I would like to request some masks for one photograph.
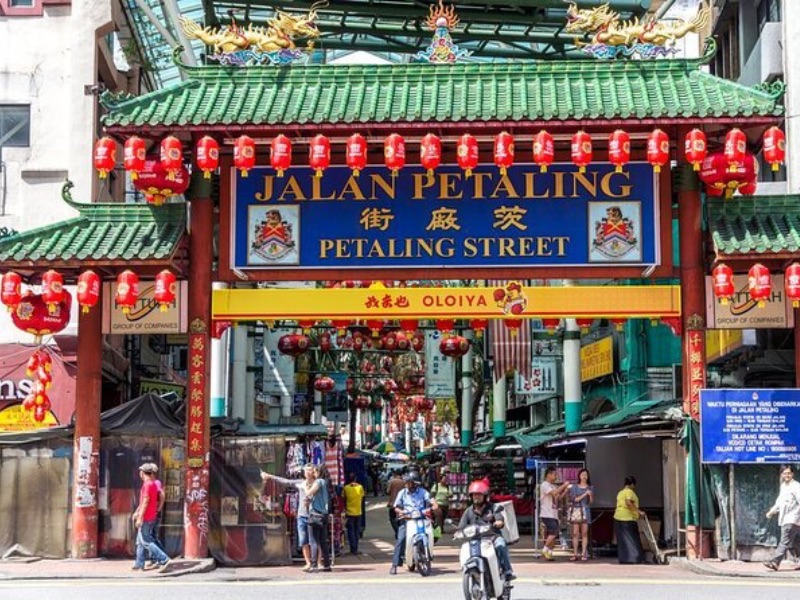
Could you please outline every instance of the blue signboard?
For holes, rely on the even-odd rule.
[[[659,264],[657,179],[648,163],[630,163],[618,174],[610,163],[593,164],[582,174],[573,164],[554,164],[543,174],[536,165],[516,164],[503,176],[495,165],[480,165],[469,178],[455,165],[443,166],[430,175],[418,165],[404,168],[394,177],[384,166],[366,167],[357,178],[347,166],[329,167],[320,178],[308,167],[293,167],[281,178],[267,166],[253,169],[245,179],[236,171],[232,205],[231,267],[239,269],[287,268],[295,269],[415,268],[648,265]]]
[[[779,463],[800,461],[800,389],[723,389],[719,390],[700,390],[700,421],[702,460],[706,463]]]

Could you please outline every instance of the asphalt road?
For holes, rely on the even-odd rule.
[[[312,581],[288,580],[232,581],[208,575],[169,580],[143,579],[139,581],[79,580],[47,581],[0,581],[0,599],[5,600],[147,600],[195,600],[202,599],[225,600],[333,600],[337,599],[350,600],[371,599],[458,600],[462,598],[459,578],[453,575],[442,575],[424,579],[411,574],[390,578],[386,576],[353,579],[320,577]],[[758,595],[770,600],[797,599],[800,595],[800,582],[755,580],[738,578],[671,577],[644,582],[640,579],[543,579],[522,578],[516,582],[512,596],[514,600],[637,600],[677,599],[682,600],[751,600]]]

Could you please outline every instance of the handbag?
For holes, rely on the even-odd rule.
[[[570,506],[568,514],[568,521],[572,523],[585,523],[585,514],[583,508],[580,504]]]
[[[321,513],[310,511],[308,517],[308,524],[315,526],[323,526],[325,521],[325,515]]]

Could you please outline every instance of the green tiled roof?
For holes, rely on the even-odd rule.
[[[706,118],[772,117],[783,113],[779,90],[772,92],[746,87],[700,71],[703,60],[670,60],[631,61],[570,60],[509,63],[462,63],[450,65],[410,64],[354,66],[329,65],[281,68],[260,67],[240,68],[213,66],[185,68],[187,79],[181,83],[140,97],[116,98],[107,95],[102,99],[109,110],[103,124],[111,131],[132,131],[141,127],[200,129],[205,126],[271,128],[293,126],[300,129],[329,124],[385,124],[419,122],[493,122],[570,121],[592,119],[656,119],[700,122]]]
[[[186,227],[186,211],[184,203],[166,204],[158,207],[147,204],[83,204],[72,202],[68,194],[72,184],[68,182],[64,187],[64,199],[80,213],[77,217],[13,235],[0,239],[0,262],[6,267],[17,265],[27,266],[34,262],[62,265],[73,263],[89,264],[93,262],[133,264],[170,259],[176,251]]]
[[[756,255],[782,255],[800,253],[800,195],[739,197],[728,200],[710,198],[707,202],[708,221],[715,252],[718,257],[732,258]]]

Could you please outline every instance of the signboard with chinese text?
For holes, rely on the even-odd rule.
[[[425,349],[426,364],[425,381],[425,396],[432,399],[455,398],[455,360],[445,356],[441,353],[439,347],[443,334],[437,330],[426,330],[425,335],[426,342]]]
[[[800,389],[705,389],[700,392],[700,424],[702,461],[706,463],[790,463],[800,461]]]
[[[613,337],[609,336],[581,347],[580,351],[581,369],[581,381],[584,382],[604,376],[613,373],[614,369],[613,352]]]
[[[649,163],[628,163],[620,174],[609,163],[594,163],[582,174],[573,163],[556,163],[544,173],[534,164],[515,164],[502,176],[494,165],[480,165],[468,179],[457,165],[443,165],[430,176],[420,165],[408,165],[394,176],[383,166],[368,166],[357,178],[345,165],[330,166],[320,178],[309,167],[294,167],[281,178],[270,168],[256,167],[244,178],[234,170],[231,227],[230,267],[237,269],[290,269],[442,268],[566,266],[652,265],[660,264],[658,182]]]
[[[205,395],[207,362],[208,354],[205,334],[199,334],[191,333],[189,337],[188,394],[187,409],[187,465],[193,468],[202,467],[205,455]]]
[[[266,328],[264,334],[264,352],[262,389],[265,394],[290,397],[294,395],[296,387],[295,380],[295,359],[291,356],[278,352],[278,342],[281,337],[296,332],[296,328]]]
[[[159,305],[154,298],[155,285],[154,281],[141,281],[139,285],[140,294],[136,304],[128,314],[124,313],[121,308],[117,307],[114,301],[117,286],[116,282],[107,282],[103,284],[103,334],[114,334],[139,335],[146,334],[182,334],[187,332],[188,310],[188,281],[179,282],[175,300],[167,311],[161,311]]]
[[[784,275],[775,273],[771,277],[771,286],[772,292],[769,300],[764,307],[758,307],[758,303],[750,298],[747,275],[733,275],[735,294],[727,305],[723,304],[714,296],[712,280],[710,276],[705,277],[706,291],[707,320],[709,329],[755,329],[792,328],[794,324],[794,312],[791,302],[787,302],[784,291]]]
[[[515,374],[515,393],[520,394],[545,395],[550,396],[557,393],[558,389],[558,357],[554,356],[533,356],[532,363],[531,378],[527,379],[517,371]]]
[[[688,383],[688,396],[685,391],[684,409],[687,414],[695,420],[699,419],[699,403],[701,390],[706,387],[705,340],[705,335],[703,331],[697,330],[691,330],[686,338],[686,350],[684,358],[688,366],[688,371],[685,376]]]

